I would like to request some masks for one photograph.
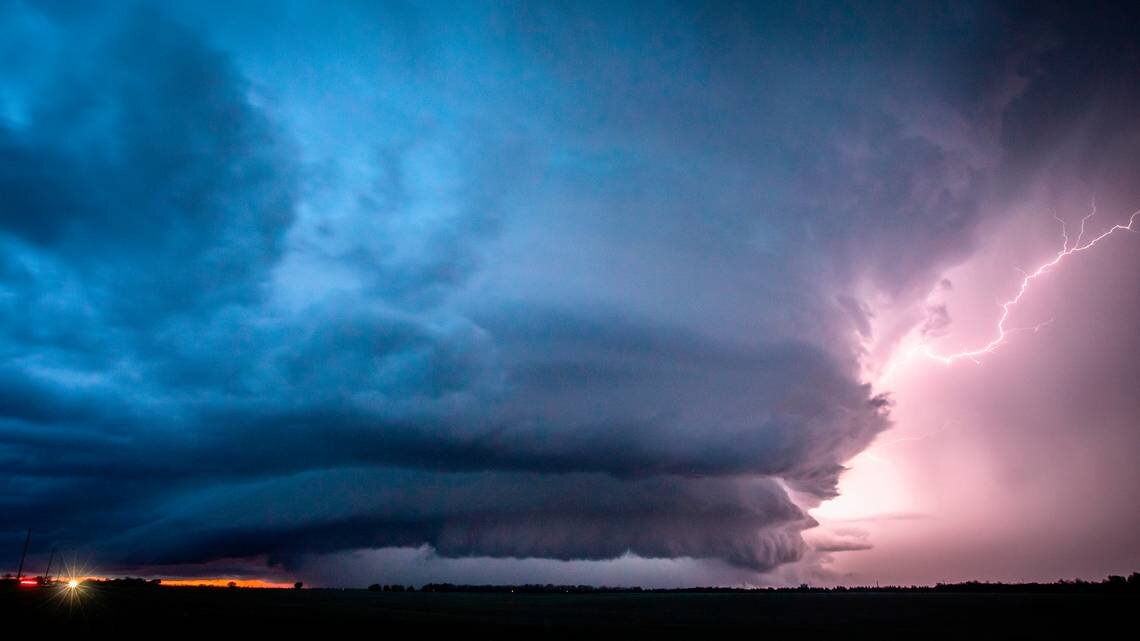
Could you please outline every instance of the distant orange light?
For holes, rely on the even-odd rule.
[[[258,579],[205,578],[196,579],[161,579],[161,586],[195,587],[199,586],[216,587],[227,587],[231,582],[240,588],[273,588],[278,589],[293,588],[293,583],[279,583]]]

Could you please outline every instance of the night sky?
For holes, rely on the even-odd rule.
[[[15,568],[27,528],[34,530],[28,568],[40,572],[52,547],[84,573],[157,577],[243,577],[334,586],[394,582],[766,585],[1093,578],[1140,569],[1140,233],[1140,93],[1140,16],[1097,3],[712,3],[80,2],[0,0],[0,569]],[[945,364],[926,355],[970,351],[995,339],[1002,308],[1037,266],[1132,219],[1033,280],[1008,316],[1005,341],[983,354]]]

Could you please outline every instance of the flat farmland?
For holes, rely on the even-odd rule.
[[[637,629],[694,633],[702,630],[831,633],[862,638],[890,633],[943,635],[949,633],[1084,634],[1131,629],[1140,610],[1140,596],[1135,594],[905,593],[875,592],[845,593],[613,593],[573,594],[429,593],[382,593],[363,590],[292,590],[168,587],[122,587],[86,586],[73,596],[59,588],[7,590],[0,594],[0,613],[5,624],[21,629],[114,631],[122,634],[241,629],[289,630],[342,628],[369,629],[381,634],[394,631],[454,631],[542,632],[546,634],[628,633]]]

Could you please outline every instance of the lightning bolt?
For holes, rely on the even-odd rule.
[[[1063,241],[1062,249],[1050,260],[1042,264],[1031,272],[1022,272],[1023,278],[1014,296],[1000,305],[1002,312],[996,324],[995,335],[991,340],[980,346],[949,354],[940,354],[926,343],[913,347],[903,358],[902,362],[909,361],[914,355],[920,355],[948,366],[959,360],[969,360],[980,365],[980,358],[997,350],[1012,334],[1025,331],[1037,331],[1051,322],[1050,320],[1032,327],[1012,328],[1007,327],[1007,322],[1014,307],[1020,302],[1035,280],[1048,273],[1069,256],[1088,250],[1118,231],[1140,232],[1136,221],[1140,216],[1140,210],[1133,212],[1129,218],[1127,224],[1117,224],[1095,237],[1085,242],[1086,224],[1096,213],[1095,202],[1091,212],[1081,219],[1078,234],[1071,242],[1065,222],[1054,214],[1054,218],[1060,222]],[[891,365],[884,374],[883,378],[888,378],[898,364]]]

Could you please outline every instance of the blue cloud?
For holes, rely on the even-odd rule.
[[[94,6],[74,10],[34,3],[6,6],[0,40],[29,65],[0,69],[0,443],[0,540],[30,525],[62,546],[88,548],[110,568],[196,563],[243,556],[293,564],[306,555],[367,547],[431,545],[440,555],[604,559],[622,556],[713,559],[761,572],[800,558],[811,519],[789,497],[788,488],[817,501],[834,495],[843,464],[889,425],[889,401],[861,381],[856,361],[871,328],[862,293],[915,300],[971,248],[997,158],[986,68],[969,49],[986,41],[987,12],[926,16],[778,9],[496,7],[460,12],[299,3],[269,18],[246,6]],[[928,77],[934,65],[955,77],[943,84]]]

